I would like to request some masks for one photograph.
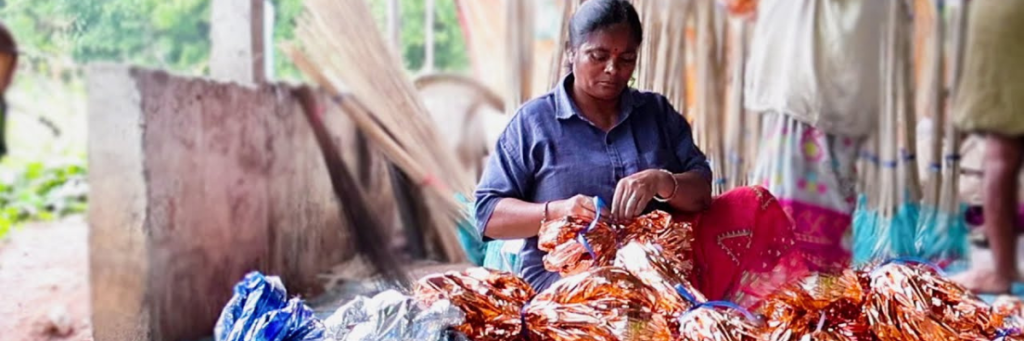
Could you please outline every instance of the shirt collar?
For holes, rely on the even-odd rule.
[[[578,108],[567,91],[574,81],[574,76],[572,72],[563,77],[559,84],[554,90],[556,102],[555,114],[557,118],[563,120],[576,116],[585,120],[583,116],[579,114]],[[620,99],[620,122],[624,121],[632,112],[634,108],[638,107],[643,104],[643,99],[638,90],[628,86],[623,92]]]

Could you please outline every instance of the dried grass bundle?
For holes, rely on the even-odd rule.
[[[473,185],[474,178],[461,168],[454,154],[439,137],[429,115],[416,90],[403,68],[399,58],[378,30],[367,5],[364,0],[306,0],[304,4],[304,11],[297,20],[296,34],[302,47],[289,49],[292,59],[299,68],[323,88],[333,93],[349,92],[352,96],[344,96],[340,102],[342,109],[376,146],[411,179],[424,188],[430,199],[427,205],[433,213],[428,224],[434,227],[425,233],[435,235],[442,249],[440,253],[447,261],[462,262],[467,258],[456,237],[453,220],[465,216],[464,208],[455,198],[455,193],[469,194]]]

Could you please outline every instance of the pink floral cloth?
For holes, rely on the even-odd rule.
[[[860,146],[860,140],[828,134],[783,114],[769,113],[764,115],[762,141],[753,176],[754,183],[762,185],[776,197],[785,211],[793,221],[796,235],[796,244],[811,271],[831,271],[846,268],[851,262],[852,214],[856,206],[855,189],[855,164]]]

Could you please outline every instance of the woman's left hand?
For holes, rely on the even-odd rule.
[[[618,182],[612,202],[611,212],[613,219],[620,220],[631,219],[641,214],[648,204],[658,193],[662,191],[666,184],[671,184],[672,179],[668,173],[657,170],[645,170],[623,178]]]

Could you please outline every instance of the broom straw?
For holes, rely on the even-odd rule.
[[[434,176],[445,177],[443,182],[458,192],[468,193],[473,181],[459,168],[454,155],[445,148],[438,137],[432,122],[414,87],[407,78],[399,59],[387,45],[380,33],[372,30],[375,25],[364,0],[309,0],[304,3],[306,9],[301,15],[297,29],[305,55],[333,81],[343,81],[353,95],[361,99],[372,113],[387,127],[403,127],[404,131],[396,136],[396,140],[405,148],[421,156],[420,160]]]
[[[911,40],[913,33],[911,29],[913,23],[899,22],[899,28],[897,52],[896,85],[897,94],[896,107],[900,126],[902,150],[900,176],[902,183],[899,187],[901,191],[900,195],[902,203],[920,203],[922,196],[916,154],[917,146],[916,139],[914,97],[912,85],[912,47]],[[901,2],[901,17],[908,17],[912,11],[905,2]]]
[[[879,183],[881,188],[879,200],[879,214],[883,217],[890,218],[894,216],[897,196],[896,170],[898,147],[895,135],[895,125],[896,121],[895,108],[895,90],[894,67],[899,15],[898,6],[899,1],[889,1],[889,6],[886,35],[884,39],[882,70],[883,79],[881,115],[879,123],[880,131],[880,145],[879,156],[882,162],[881,166]]]
[[[944,93],[945,87],[946,53],[944,48],[946,23],[937,6],[931,6],[937,10],[934,17],[931,47],[931,64],[925,76],[926,81],[930,87],[928,92],[929,98],[927,107],[933,109],[933,129],[930,143],[931,147],[928,156],[928,177],[925,183],[923,205],[930,208],[938,208],[939,204],[940,191],[944,178],[941,173],[943,148],[943,138],[945,133],[946,109]]]
[[[339,94],[343,91],[342,79],[352,95],[341,103],[343,109],[371,141],[380,145],[381,151],[411,178],[425,187],[433,199],[427,204],[434,210],[439,210],[447,215],[431,214],[436,231],[431,231],[440,241],[443,256],[447,261],[462,262],[466,258],[455,235],[451,219],[465,216],[462,206],[454,198],[454,192],[468,193],[473,180],[460,166],[452,152],[439,140],[435,128],[411,82],[407,79],[398,58],[387,45],[379,32],[366,32],[375,26],[366,4],[360,0],[307,0],[296,30],[304,50],[292,49],[291,54],[298,67],[328,91]]]
[[[960,174],[959,155],[959,148],[961,136],[954,125],[954,121],[948,117],[945,123],[946,136],[943,147],[946,165],[943,169],[943,176],[944,180],[941,189],[939,206],[942,211],[957,217],[959,211],[958,182]],[[952,58],[950,74],[950,98],[954,98],[958,90],[960,74],[962,68],[964,47],[964,34],[968,17],[969,1],[958,1],[952,25],[953,31]]]

